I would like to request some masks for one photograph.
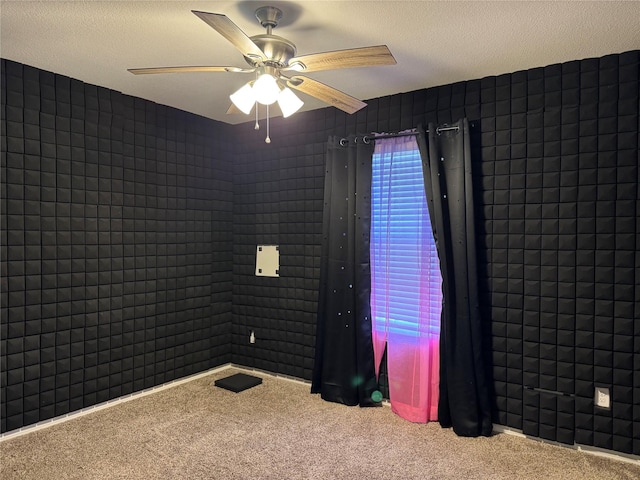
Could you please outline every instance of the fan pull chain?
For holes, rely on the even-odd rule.
[[[266,121],[267,135],[265,139],[265,143],[269,144],[270,142],[271,144],[271,140],[269,136],[269,105],[267,105],[266,108]]]
[[[258,121],[258,102],[255,102],[255,110],[256,114],[254,130],[259,130],[260,127]]]

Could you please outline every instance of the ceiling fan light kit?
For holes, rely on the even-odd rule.
[[[197,66],[144,68],[128,69],[133,74],[145,74],[198,72],[256,73],[256,78],[244,85],[230,96],[232,103],[229,113],[241,112],[248,115],[255,105],[257,118],[257,104],[265,105],[267,112],[267,134],[266,143],[271,142],[268,135],[269,119],[269,106],[277,102],[285,119],[300,109],[304,103],[291,89],[304,93],[351,114],[366,106],[364,102],[336,89],[298,73],[345,68],[384,65],[392,65],[397,63],[386,45],[373,46],[296,56],[296,45],[286,39],[271,33],[282,17],[282,10],[272,6],[264,6],[255,11],[256,17],[267,33],[249,37],[225,15],[198,11],[192,12],[219,33],[241,52],[251,68],[240,68],[232,66]],[[296,73],[290,77],[284,74],[289,72]]]
[[[256,102],[266,106],[277,102],[282,112],[284,118],[290,116],[303,106],[304,102],[300,99],[287,87],[282,85],[273,74],[265,72],[259,74],[257,80],[248,83],[244,85],[237,91],[230,95],[231,100],[236,107],[245,114],[249,114]],[[265,70],[271,67],[264,67]]]
[[[287,87],[285,87],[280,93],[278,97],[278,104],[282,112],[284,119],[290,116],[297,111],[303,106],[304,102],[295,95],[292,90]]]
[[[233,103],[239,110],[248,115],[251,111],[256,101],[254,92],[252,87],[250,83],[247,83],[234,93],[230,95],[230,98]]]
[[[264,105],[271,105],[277,100],[281,89],[277,82],[275,77],[270,73],[265,70],[273,70],[269,67],[264,67],[264,72],[259,74],[257,79],[253,85],[253,91],[256,101]]]

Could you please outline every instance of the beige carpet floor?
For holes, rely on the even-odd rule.
[[[233,369],[227,369],[134,400],[0,442],[0,476],[1,480],[28,479],[364,479],[577,479],[581,480],[640,479],[640,464],[617,460],[507,434],[497,434],[489,438],[462,438],[435,423],[424,425],[413,424],[395,416],[388,407],[363,409],[326,402],[309,393],[309,385],[254,372],[264,379],[263,384],[238,394],[213,386],[214,380],[237,372]]]

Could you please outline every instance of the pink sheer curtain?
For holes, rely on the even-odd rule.
[[[371,299],[374,355],[377,376],[386,345],[390,400],[392,411],[409,421],[423,423],[437,419],[439,391],[439,336],[442,301],[442,278],[426,202],[420,156],[414,135],[376,140],[373,164],[371,244],[370,243],[372,284]]]

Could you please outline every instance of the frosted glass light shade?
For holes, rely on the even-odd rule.
[[[256,101],[264,105],[272,105],[278,98],[280,90],[275,78],[269,74],[262,74],[256,81],[253,87],[253,93]]]
[[[280,93],[277,100],[280,108],[285,119],[297,111],[303,106],[304,102],[297,97],[288,87],[285,87]]]
[[[255,102],[255,96],[251,85],[247,83],[237,91],[229,96],[234,105],[245,114],[249,114],[251,111]]]

